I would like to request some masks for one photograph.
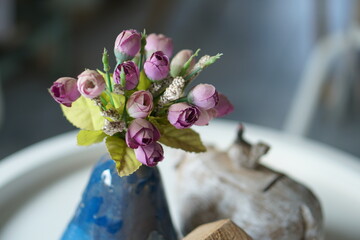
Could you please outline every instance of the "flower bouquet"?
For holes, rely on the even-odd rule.
[[[193,125],[207,125],[212,118],[222,116],[232,111],[233,107],[225,96],[217,92],[214,86],[207,84],[200,84],[187,91],[189,84],[207,67],[220,58],[221,54],[213,56],[205,55],[196,62],[199,50],[194,53],[190,50],[182,50],[171,60],[173,48],[172,40],[162,35],[140,33],[134,30],[125,30],[120,33],[115,42],[114,51],[116,59],[115,67],[111,71],[108,52],[105,48],[102,55],[103,71],[87,69],[76,78],[64,77],[54,82],[49,91],[52,97],[59,103],[65,116],[72,124],[80,129],[77,138],[78,145],[85,146],[104,141],[108,152],[95,166],[76,212],[63,235],[62,240],[73,239],[160,239],[173,240],[177,239],[176,232],[172,224],[159,172],[155,166],[165,158],[162,144],[192,152],[204,152],[206,149],[197,133],[189,128]]]
[[[204,152],[206,149],[197,133],[189,128],[193,125],[203,126],[208,124],[211,119],[222,116],[232,111],[233,107],[226,97],[218,92],[212,84],[200,84],[187,91],[189,84],[207,67],[219,59],[222,54],[218,54],[214,56],[205,55],[196,62],[200,49],[194,53],[190,50],[182,50],[172,58],[173,46],[172,40],[162,35],[140,33],[135,30],[124,30],[116,38],[114,49],[116,64],[112,72],[110,66],[108,53],[105,48],[102,57],[103,71],[87,69],[76,78],[63,77],[54,82],[49,91],[52,97],[59,103],[67,120],[80,129],[77,138],[78,145],[85,146],[104,141],[111,159],[115,161],[118,176],[127,176],[133,173],[142,165],[153,167],[164,159],[164,152],[161,144],[191,152]]]

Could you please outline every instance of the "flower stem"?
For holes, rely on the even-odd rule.
[[[140,57],[138,65],[139,71],[140,72],[142,71],[143,67],[144,60],[145,56],[145,50],[146,40],[147,34],[146,36],[146,31],[145,28],[142,34],[141,42]]]
[[[182,97],[178,99],[173,101],[173,102],[170,103],[173,104],[171,103],[176,103],[187,102],[188,101],[187,96],[183,97]]]
[[[200,49],[197,49],[197,50],[188,60],[184,65],[182,68],[180,73],[179,76],[184,76],[189,68],[191,63],[196,56],[198,56],[198,55],[200,51]]]
[[[109,91],[112,92],[113,91],[112,86],[112,84],[110,74],[109,72],[106,72],[107,80],[109,87]]]
[[[194,70],[188,75],[185,77],[183,78],[187,81],[189,81],[191,78],[202,70],[202,68],[198,67],[200,68],[198,68]]]
[[[103,105],[106,106],[107,105],[107,101],[100,95],[99,97]]]
[[[110,99],[110,101],[113,107],[115,107],[114,101],[111,93],[109,90],[106,90],[106,92],[108,95]]]
[[[107,84],[110,92],[112,92],[113,91],[112,86],[111,78],[110,75],[109,71],[110,71],[109,61],[109,57],[108,52],[106,48],[104,48],[102,59],[104,71],[106,72]]]

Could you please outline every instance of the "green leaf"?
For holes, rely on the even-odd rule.
[[[151,84],[151,82],[147,77],[144,71],[143,70],[140,74],[139,85],[138,83],[137,89],[140,90],[147,90]]]
[[[206,151],[206,147],[204,146],[198,133],[193,130],[189,128],[185,129],[178,129],[171,125],[168,121],[165,124],[165,120],[161,118],[150,118],[149,121],[153,123],[159,130],[161,134],[159,142],[160,142],[170,147],[177,148],[190,152],[195,152],[197,153]]]
[[[92,144],[101,142],[107,136],[104,132],[100,130],[97,131],[81,130],[78,132],[77,139],[77,144],[81,146],[87,146],[92,145]]]
[[[63,112],[68,121],[78,128],[86,130],[101,130],[104,123],[104,119],[101,114],[99,107],[95,105],[95,103],[91,100],[82,96],[74,102],[73,102],[71,107],[66,107],[62,105],[61,106]]]
[[[120,177],[127,176],[131,174],[137,170],[142,164],[142,163],[137,160],[135,155],[134,150],[128,147],[127,146],[124,140],[118,137],[112,136],[110,136],[106,138],[106,145],[109,153],[112,159],[115,161],[118,174]]]
[[[159,117],[149,116],[149,121],[157,127],[161,134],[163,133],[162,130],[164,126],[171,125],[167,119],[166,117]]]

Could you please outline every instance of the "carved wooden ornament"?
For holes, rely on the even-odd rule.
[[[259,164],[259,158],[269,150],[269,146],[263,143],[252,145],[243,139],[243,129],[240,128],[237,141],[225,152],[209,147],[207,152],[203,154],[187,154],[178,166],[177,170],[178,197],[182,230],[184,234],[188,233],[199,225],[221,219],[229,218],[248,233],[253,238],[259,240],[271,239],[278,240],[306,240],[323,239],[323,221],[320,203],[311,191],[301,184],[282,174]],[[291,155],[288,160],[291,161]]]

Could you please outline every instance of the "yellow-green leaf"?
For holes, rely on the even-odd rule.
[[[122,113],[124,109],[125,103],[125,96],[113,93],[111,93],[114,103],[115,107],[119,113],[119,114],[123,114]]]
[[[137,160],[135,155],[134,150],[128,147],[123,139],[113,136],[111,136],[106,138],[106,145],[109,153],[111,157],[115,162],[117,171],[120,177],[129,175],[136,171],[142,164]]]
[[[109,88],[109,83],[107,79],[107,75],[106,73],[101,71],[102,70],[97,69],[97,72],[102,76],[105,81],[107,88]],[[114,74],[110,73],[110,82],[113,83],[113,75]]]
[[[96,71],[101,75],[102,75],[103,78],[106,79],[106,73],[101,71],[102,70],[97,69]]]
[[[138,90],[147,90],[151,84],[151,82],[147,77],[144,71],[143,70],[140,74],[139,83],[137,87]]]
[[[107,136],[104,132],[100,130],[97,131],[81,130],[78,132],[77,139],[77,144],[81,146],[87,146],[92,145],[92,144],[101,142]]]
[[[101,130],[104,123],[104,119],[101,114],[99,107],[95,105],[95,103],[91,100],[82,96],[74,102],[73,102],[71,107],[66,107],[62,105],[61,106],[63,112],[68,121],[78,128],[86,130]]]
[[[206,147],[204,146],[198,133],[193,130],[189,128],[185,129],[178,129],[171,125],[167,120],[160,118],[150,118],[149,120],[158,128],[161,133],[160,142],[170,147],[182,149],[189,152],[206,152]]]

